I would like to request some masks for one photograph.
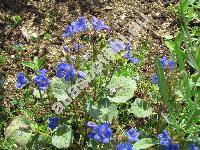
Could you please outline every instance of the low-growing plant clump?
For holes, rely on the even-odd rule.
[[[2,135],[0,141],[0,149],[7,149],[75,149],[138,150],[146,149],[187,150],[198,150],[200,147],[200,141],[199,136],[200,132],[200,106],[200,56],[198,35],[199,27],[190,25],[198,20],[199,3],[197,1],[185,0],[178,1],[176,5],[169,5],[170,9],[177,15],[180,21],[180,25],[178,33],[174,37],[170,36],[165,36],[165,44],[171,52],[169,56],[164,55],[160,57],[155,57],[155,72],[152,76],[151,80],[145,76],[141,70],[144,64],[144,60],[149,46],[147,42],[143,42],[136,52],[132,47],[133,43],[131,40],[127,43],[119,39],[110,38],[109,34],[112,29],[107,23],[94,16],[90,18],[80,16],[67,25],[64,32],[61,36],[63,51],[63,59],[58,60],[57,65],[45,64],[45,59],[37,56],[31,61],[22,61],[21,65],[25,68],[16,74],[15,86],[17,90],[16,99],[9,102],[14,106],[14,111],[9,113],[4,113],[4,107],[0,106],[1,119],[0,127]],[[21,17],[14,17],[14,26],[21,22]],[[0,65],[6,61],[6,55],[0,55]],[[19,45],[14,46],[15,51],[23,51],[23,46]],[[3,87],[4,81],[0,73],[0,87]],[[6,124],[4,121],[9,115],[11,119]],[[37,37],[32,36],[29,40],[37,40]],[[170,2],[165,1],[166,5]]]

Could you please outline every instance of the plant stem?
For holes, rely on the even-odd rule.
[[[158,113],[157,124],[157,130],[156,128],[157,136],[159,134],[160,130],[160,124],[161,114],[161,110],[160,106],[161,108],[160,103],[158,99],[157,104]]]

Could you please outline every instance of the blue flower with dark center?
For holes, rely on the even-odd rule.
[[[16,88],[19,89],[20,89],[27,85],[29,81],[25,76],[24,73],[21,72],[17,74],[16,81]]]
[[[171,143],[167,145],[166,146],[166,150],[178,150],[179,148],[179,147],[177,143]]]
[[[110,27],[106,25],[105,24],[103,21],[101,21],[97,18],[93,16],[92,19],[92,24],[94,29],[98,31],[97,32],[101,31],[102,30],[108,30],[106,31],[110,30]]]
[[[57,68],[56,77],[60,78],[65,77],[66,82],[67,81],[70,81],[72,79],[73,80],[75,76],[75,71],[74,67],[70,64],[64,63],[59,63],[57,66]]]
[[[78,78],[86,78],[87,75],[85,75],[87,74],[81,71],[78,71],[77,76],[78,74]]]
[[[164,55],[160,60],[160,62],[163,68],[166,68],[167,64],[167,59]]]
[[[175,67],[175,62],[173,60],[169,60],[168,64],[170,68],[170,69],[174,69]]]
[[[95,127],[94,123],[92,127],[90,122],[89,127],[93,129],[92,132],[87,136],[91,139],[93,139],[104,144],[110,143],[108,142],[110,141],[112,134],[112,130],[110,129],[110,125],[109,123],[105,123],[101,125],[96,125]]]
[[[40,69],[40,74],[34,78],[34,82],[40,90],[45,91],[48,87],[50,83],[49,82],[48,77],[47,79],[46,74],[47,70],[46,69],[42,69],[41,71]]]
[[[64,50],[67,52],[69,52],[70,48],[66,45],[65,47],[64,45]]]
[[[139,139],[138,138],[141,133],[140,131],[136,132],[138,131],[134,128],[132,128],[127,132],[126,133],[127,137],[128,135],[128,140],[131,142],[135,141],[136,143]]]
[[[118,143],[116,150],[134,150],[133,147],[133,145],[129,142],[125,142],[127,143],[119,144]]]
[[[152,82],[155,84],[159,83],[158,82],[158,77],[155,73],[152,78]]]
[[[48,127],[52,130],[59,126],[59,120],[61,120],[57,117],[50,117],[49,120]]]
[[[61,63],[60,62],[57,66],[57,68],[56,77],[61,78],[65,76],[67,72],[71,70],[73,68],[71,64]]]
[[[198,146],[194,144],[190,144],[189,146],[189,150],[199,150]]]
[[[126,48],[125,44],[121,41],[119,40],[113,40],[115,41],[110,41],[109,44],[113,51],[115,51],[117,53]]]
[[[158,135],[158,138],[160,142],[160,145],[164,145],[168,146],[171,142],[172,140],[170,136],[169,135],[168,131],[164,130],[163,131],[162,133]]]

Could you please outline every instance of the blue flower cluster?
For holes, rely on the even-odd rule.
[[[47,70],[45,69],[43,69],[39,71],[39,75],[38,75],[34,78],[34,82],[39,89],[43,91],[47,89],[50,83],[47,77],[46,78],[46,74]],[[24,73],[20,73],[22,72],[18,73],[16,81],[16,88],[19,89],[20,89],[27,85],[29,81],[28,80],[25,76]]]
[[[67,63],[59,63],[57,66],[57,68],[56,77],[61,78],[63,78],[64,77],[66,81],[70,81],[75,79],[75,75],[76,71],[72,65]],[[50,83],[50,82],[46,76],[47,69],[42,69],[38,72],[40,73],[34,78],[34,82],[38,88],[39,90],[44,91],[49,87]],[[16,88],[19,89],[20,89],[27,85],[29,81],[25,76],[24,73],[20,72],[21,73],[18,73],[16,80]],[[77,74],[78,78],[86,78],[86,73],[82,72],[83,71],[78,71]]]
[[[110,41],[109,44],[112,49],[115,53],[119,53],[121,51],[125,49],[127,50],[126,52],[122,53],[122,57],[127,59],[129,62],[137,64],[139,61],[139,59],[137,58],[132,58],[131,55],[131,44],[129,43],[128,42],[127,47],[122,41],[118,40],[113,40],[115,41]]]
[[[57,117],[50,117],[49,120],[48,127],[52,130],[59,126],[59,120],[61,120]]]
[[[158,135],[158,139],[159,139],[161,145],[169,145],[167,144],[171,143],[172,140],[170,136],[169,135],[168,131],[164,130],[161,134]]]
[[[117,145],[117,150],[133,150],[134,149],[132,144],[129,142],[135,142],[139,141],[139,138],[138,138],[141,133],[140,131],[137,132],[136,128],[131,128],[130,130],[126,132],[127,138],[128,136],[128,141],[124,143],[120,144]]]
[[[168,64],[170,69],[174,69],[175,67],[175,62],[172,60],[168,60],[166,56],[162,56],[164,57],[160,58],[160,62],[163,68],[165,68],[167,67]]]
[[[126,48],[127,52],[127,55],[125,55],[125,59],[126,57],[128,61],[132,63],[136,64],[140,61],[139,60],[138,58],[132,58],[131,55],[130,51],[131,49],[131,45],[129,42]]]
[[[57,68],[56,77],[60,78],[65,77],[65,80],[68,81],[73,80],[75,77],[75,71],[74,67],[70,64],[64,63],[59,63],[57,66]]]
[[[160,144],[160,145],[164,145],[166,148],[166,150],[178,150],[179,148],[178,144],[176,143],[172,143],[172,140],[170,136],[169,135],[168,131],[164,130],[163,131],[163,132],[157,136],[159,140]],[[190,144],[189,146],[189,150],[199,150],[199,148],[194,144]]]
[[[129,142],[124,142],[126,143],[118,144],[116,150],[134,150],[133,147],[133,145]]]
[[[47,70],[46,69],[42,69],[41,71],[40,69],[40,74],[34,78],[34,82],[40,90],[45,91],[48,87],[50,83],[47,77],[46,78],[46,74]]]
[[[200,150],[197,145],[194,144],[190,144],[189,146],[189,150]]]
[[[102,30],[104,30],[109,31],[110,29],[110,27],[106,25],[105,24],[103,21],[101,21],[95,17],[93,15],[92,20],[92,24],[94,29],[98,32]]]
[[[72,65],[67,63],[59,63],[57,66],[57,68],[56,77],[61,78],[63,78],[64,77],[66,81],[74,80],[75,78],[75,73],[76,71]],[[80,71],[78,71],[77,76],[78,74],[78,78],[85,78],[86,76],[86,74],[84,72]]]
[[[81,18],[80,16],[76,22],[72,22],[69,26],[67,26],[64,34],[61,35],[64,37],[69,37],[76,33],[81,32],[82,32],[87,29],[88,25],[87,20],[83,17],[81,15]]]
[[[162,145],[166,146],[166,150],[178,150],[178,144],[176,143],[172,143],[172,140],[170,136],[169,135],[168,131],[164,130],[161,134],[158,135],[158,138],[160,142],[160,145]]]
[[[109,123],[105,123],[101,125],[98,125],[92,122],[88,122],[87,125],[88,127],[92,129],[92,132],[87,136],[91,139],[93,139],[104,144],[105,144],[109,143],[110,140],[112,135],[112,132],[110,128],[110,124]],[[133,150],[133,145],[129,142],[137,142],[139,140],[138,138],[141,133],[141,132],[136,130],[135,128],[131,128],[130,130],[126,132],[127,138],[128,136],[128,141],[124,143],[120,144],[117,145],[116,149],[119,150]]]
[[[170,69],[174,69],[175,67],[175,62],[172,60],[168,60],[166,56],[162,56],[164,57],[160,58],[160,62],[162,66],[163,69],[168,67],[166,66],[168,65]],[[157,74],[154,74],[152,77],[152,82],[155,84],[159,83],[158,82],[158,78]]]
[[[79,32],[84,32],[89,26],[89,22],[82,16],[80,17],[79,17],[77,21],[73,21],[70,25],[67,26],[65,31],[62,35],[62,37],[70,37],[74,34],[78,33]],[[94,29],[98,32],[102,30],[107,30],[107,32],[110,28],[109,26],[105,25],[103,21],[100,21],[100,20],[93,16],[92,19],[91,24],[92,22],[93,29]]]
[[[19,89],[20,89],[27,85],[29,81],[25,76],[24,73],[21,72],[17,74],[16,84],[16,88]]]
[[[131,142],[134,142],[132,141],[137,142],[139,139],[138,138],[141,133],[140,131],[137,132],[136,128],[131,128],[130,130],[126,132],[127,136],[128,136],[128,140]]]
[[[124,49],[125,49],[126,46],[125,45],[122,41],[118,40],[113,40],[115,41],[109,41],[109,44],[112,49],[115,53],[117,53]]]
[[[110,125],[109,123],[105,123],[101,125],[96,125],[95,123],[89,122],[88,121],[87,126],[92,129],[92,132],[87,136],[91,139],[93,139],[99,142],[101,142],[105,144],[109,143],[110,140],[112,136],[112,130],[110,129]]]

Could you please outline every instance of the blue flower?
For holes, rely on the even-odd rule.
[[[103,21],[101,21],[95,17],[93,15],[92,20],[92,24],[94,29],[98,31],[97,32],[101,31],[102,30],[107,30],[107,31],[111,28],[109,26],[105,25]]]
[[[74,80],[75,76],[75,70],[72,66],[71,70],[67,71],[65,77],[66,82],[67,81]]]
[[[67,26],[64,34],[61,35],[64,37],[69,37],[73,35],[74,33],[83,32],[87,27],[87,22],[85,18],[81,16],[81,18],[80,16],[76,22],[73,21],[69,26]]]
[[[164,55],[160,60],[160,62],[163,68],[166,68],[167,64],[167,59]]]
[[[127,132],[126,133],[127,137],[128,135],[128,140],[131,142],[135,141],[136,143],[139,139],[138,138],[141,133],[140,131],[136,132],[138,131],[134,128],[132,128]]]
[[[72,44],[74,49],[76,52],[80,49],[84,48],[84,46],[80,44],[75,43],[74,41]]]
[[[66,45],[65,47],[64,45],[64,50],[67,52],[69,52],[70,48]]]
[[[57,66],[57,68],[56,77],[61,78],[65,76],[68,70],[69,71],[70,71],[72,67],[72,65],[70,64],[63,63],[59,63]]]
[[[110,41],[109,44],[113,51],[115,51],[117,53],[126,48],[125,44],[121,41],[119,40],[113,40],[115,41]]]
[[[139,62],[139,59],[135,57],[131,57],[131,53],[130,52],[131,48],[131,44],[129,42],[125,49],[128,51],[126,53],[125,51],[122,55],[123,58],[125,58],[130,62],[136,64]]]
[[[152,82],[155,84],[159,83],[158,82],[158,77],[155,73],[152,78]]]
[[[25,76],[24,73],[21,72],[17,74],[16,83],[16,88],[19,89],[20,89],[27,85],[29,81]]]
[[[65,33],[61,35],[63,36],[61,37],[69,37],[73,35],[73,30],[71,29],[74,29],[70,26],[67,26],[65,30]]]
[[[116,150],[134,150],[133,147],[133,145],[129,142],[125,142],[127,143],[119,144],[118,143]]]
[[[128,61],[132,63],[137,64],[139,61],[139,59],[137,58],[129,58]]]
[[[76,25],[78,29],[78,31],[83,32],[86,28],[87,30],[87,20],[82,16],[80,17],[79,17],[77,22]]]
[[[40,90],[45,91],[48,87],[50,83],[49,82],[48,77],[47,79],[46,74],[47,70],[46,69],[42,69],[41,71],[40,69],[40,74],[34,78],[34,82]]]
[[[77,76],[78,74],[78,78],[85,78],[87,76],[86,73],[82,72],[83,71],[78,71]]]
[[[198,145],[192,144],[189,145],[189,150],[198,150],[200,149],[196,146]]]
[[[175,67],[175,62],[173,60],[169,60],[168,64],[170,68],[170,69],[174,69]]]
[[[179,148],[179,147],[177,143],[171,143],[167,145],[166,146],[166,150],[178,150]]]
[[[52,129],[52,130],[59,126],[59,118],[57,117],[50,117],[49,120],[48,127]]]
[[[164,130],[163,131],[162,133],[158,135],[158,138],[160,142],[160,145],[164,145],[168,146],[168,144],[170,144],[172,140],[171,139],[169,135],[168,131]]]
[[[92,122],[88,122],[87,125],[89,128],[93,129],[98,126],[97,124]]]
[[[129,52],[131,49],[131,44],[129,42],[126,47],[126,50]]]
[[[71,64],[61,63],[60,62],[57,66],[57,68],[56,77],[60,78],[65,77],[65,80],[69,81],[70,79],[74,79],[75,71],[75,70]]]
[[[95,141],[101,142],[105,144],[109,143],[110,140],[112,135],[112,130],[110,129],[110,125],[109,123],[105,123],[101,125],[88,126],[91,128],[93,128],[92,132],[87,136],[91,139],[97,140]]]

